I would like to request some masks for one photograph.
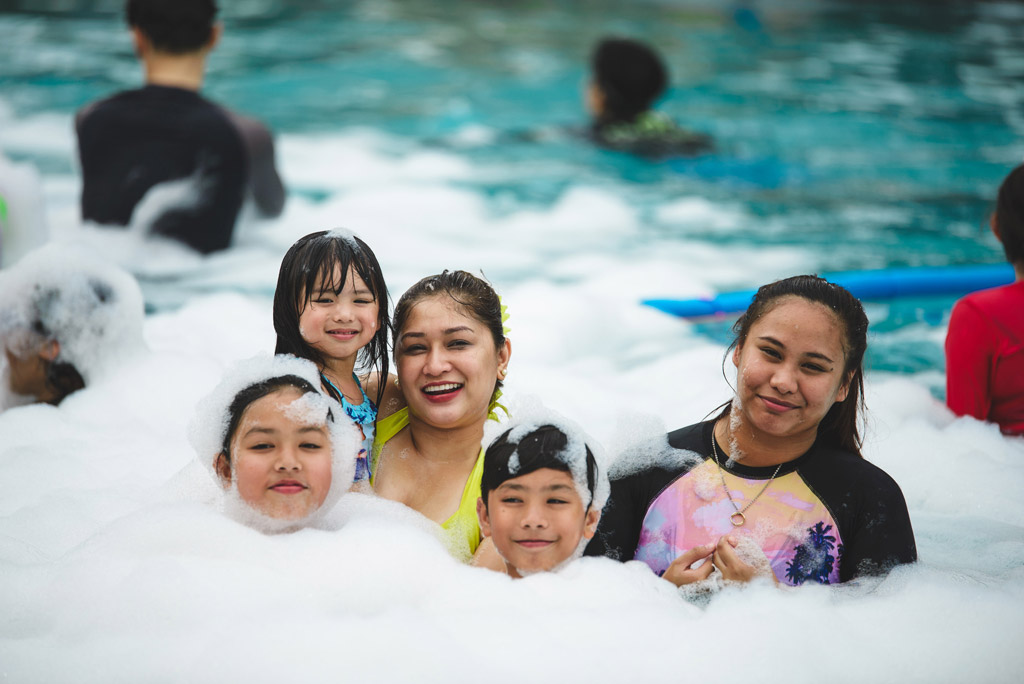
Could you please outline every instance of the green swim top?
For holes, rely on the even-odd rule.
[[[481,492],[481,482],[484,459],[484,451],[482,446],[479,455],[464,488],[458,509],[441,525],[443,541],[451,554],[461,562],[469,562],[479,545],[481,536],[476,508]],[[408,408],[403,408],[393,414],[377,422],[375,439],[371,464],[370,484],[374,486],[378,468],[380,455],[385,444],[409,424]]]

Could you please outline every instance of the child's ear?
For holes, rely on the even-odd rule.
[[[585,524],[583,534],[584,538],[591,539],[595,536],[597,526],[600,518],[600,511],[591,506],[588,510],[585,516]]]
[[[214,469],[221,481],[222,486],[226,489],[230,486],[231,480],[231,469],[229,461],[225,454],[222,452],[217,454],[214,460]]]
[[[477,512],[481,533],[484,538],[491,537],[491,532],[487,508],[482,498],[478,496],[477,507]]]
[[[56,340],[49,340],[42,343],[39,349],[39,356],[46,361],[52,362],[60,355],[60,343]]]

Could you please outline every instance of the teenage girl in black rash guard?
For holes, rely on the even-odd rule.
[[[692,452],[692,459],[665,459],[675,465],[656,466],[613,481],[611,498],[587,554],[645,561],[656,573],[680,587],[708,578],[717,567],[724,580],[747,581],[762,573],[788,585],[844,582],[860,575],[878,574],[917,558],[913,533],[902,491],[887,474],[862,458],[858,419],[863,403],[863,360],[868,322],[860,303],[844,289],[815,276],[797,276],[760,287],[748,311],[737,321],[730,359],[737,368],[736,395],[715,418],[669,433],[668,444],[676,457]]]

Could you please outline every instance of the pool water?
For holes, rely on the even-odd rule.
[[[385,156],[432,150],[459,160],[472,172],[431,180],[475,194],[495,217],[548,209],[580,185],[613,197],[634,212],[640,225],[605,244],[627,261],[659,243],[693,243],[723,262],[748,249],[759,251],[758,263],[707,284],[707,290],[745,289],[792,272],[793,263],[772,264],[778,252],[797,259],[799,270],[817,272],[909,266],[1000,262],[1002,254],[986,226],[995,191],[1008,169],[1023,157],[1024,12],[1017,3],[839,2],[716,3],[693,1],[518,3],[506,6],[453,2],[236,2],[224,9],[225,38],[211,59],[206,91],[212,98],[265,119],[281,136],[301,138],[369,128],[386,136]],[[140,77],[116,2],[44,3],[6,3],[34,10],[0,14],[0,102],[13,122],[62,120],[91,99],[137,84]],[[581,101],[588,53],[597,37],[611,33],[646,37],[664,53],[673,84],[659,107],[687,126],[713,134],[719,149],[713,156],[656,163],[594,148],[572,131],[586,125]],[[869,359],[871,367],[902,372],[942,369],[942,353],[934,338],[911,349],[888,334],[907,326],[940,327],[954,299],[948,297],[873,306],[876,340]],[[18,139],[13,132],[0,138],[12,158],[32,161],[49,179],[76,174],[73,148]],[[292,195],[322,202],[340,190],[319,178],[286,178]],[[681,197],[704,201],[697,213],[664,211]],[[643,296],[696,296],[702,292],[669,291],[652,282],[642,289]],[[698,327],[720,342],[722,325]],[[347,163],[343,157],[323,166],[324,176]],[[53,202],[74,201],[65,187]],[[578,247],[587,250],[585,229]],[[682,254],[679,269],[691,266]]]

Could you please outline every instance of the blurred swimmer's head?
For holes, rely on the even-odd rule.
[[[58,404],[71,393],[81,389],[130,349],[141,346],[142,300],[138,285],[131,276],[115,267],[52,244],[31,253],[3,273],[0,289],[0,345],[5,353],[7,389],[27,400]]]
[[[126,20],[130,27],[140,32],[157,51],[169,54],[181,55],[206,49],[216,39],[218,28],[215,19],[218,9],[214,0],[126,0]]]
[[[566,431],[555,425],[523,424],[505,431],[486,450],[477,511],[483,536],[492,538],[496,549],[505,562],[508,575],[519,577],[529,573],[553,570],[582,554],[584,546],[594,536],[607,492],[602,482],[597,461],[589,446],[574,430]]]
[[[1024,269],[1024,164],[1009,173],[1002,183],[998,193],[996,209],[991,220],[991,228],[1002,244],[1007,260],[1020,270]]]
[[[666,89],[668,82],[667,70],[662,59],[650,46],[633,39],[609,37],[599,41],[592,54],[591,63],[591,79],[588,102],[593,114],[601,121],[631,121],[650,108]]]
[[[336,230],[312,233],[295,242],[282,259],[273,307],[273,319],[277,340],[275,352],[309,359],[322,368],[329,358],[357,351],[361,368],[378,370],[381,377],[387,377],[389,366],[387,347],[391,328],[388,293],[382,271],[375,255],[365,242],[350,233]],[[357,334],[352,341],[339,340],[325,334],[326,324],[336,319],[347,328],[353,328]]]
[[[796,424],[787,427],[793,430],[816,429],[817,438],[826,444],[838,447],[859,455],[862,442],[858,425],[860,412],[863,408],[863,360],[867,345],[868,320],[860,301],[842,287],[814,275],[800,275],[763,285],[756,293],[750,306],[734,325],[735,338],[729,348],[738,371],[737,398],[725,412],[735,409],[756,424],[757,416],[751,414],[759,404],[742,400],[745,392],[756,394],[758,389],[750,386],[761,378],[759,359],[766,356],[773,361],[787,354],[800,353],[796,348],[788,349],[767,326],[782,325],[795,332],[795,342],[803,343],[818,331],[820,340],[813,343],[821,347],[809,350],[815,358],[807,361],[807,372],[790,382],[795,411],[784,412]],[[774,429],[784,431],[786,421],[782,415],[773,417]],[[785,320],[776,320],[784,308]],[[835,346],[835,351],[828,352],[824,347]]]
[[[317,372],[312,363],[292,357],[257,358],[238,365],[229,373],[215,391],[199,404],[192,428],[192,440],[198,454],[227,493],[227,512],[247,524],[271,532],[286,531],[307,525],[332,506],[352,482],[360,439],[358,431],[337,403],[316,390]]]
[[[399,382],[410,411],[427,422],[439,427],[451,427],[466,421],[484,420],[491,409],[506,373],[511,353],[511,344],[504,334],[500,299],[492,286],[466,271],[447,271],[422,279],[403,294],[395,308],[394,350]]]

